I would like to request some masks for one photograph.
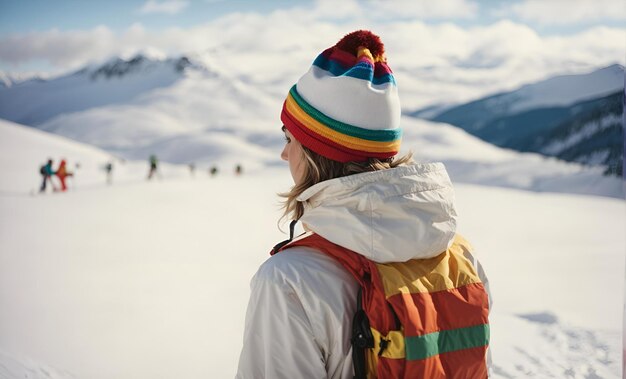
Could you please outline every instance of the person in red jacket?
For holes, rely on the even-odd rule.
[[[61,184],[61,191],[66,191],[67,189],[66,183],[65,181],[66,177],[70,176],[74,175],[73,174],[67,171],[66,164],[66,160],[62,159],[59,166],[55,173],[55,174],[58,178]]]

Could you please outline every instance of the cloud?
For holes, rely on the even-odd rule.
[[[477,2],[466,0],[440,0],[436,1],[418,0],[397,0],[393,1],[375,0],[368,0],[365,4],[370,10],[378,15],[390,17],[412,18],[420,20],[443,19],[470,19],[477,17],[478,7]]]
[[[524,0],[519,3],[510,5],[508,12],[519,17],[524,21],[535,22],[542,24],[566,24],[589,23],[600,21],[621,21],[626,20],[626,3],[622,0],[553,0],[549,1],[543,0]]]
[[[61,31],[54,29],[48,31],[9,35],[0,39],[0,60],[13,65],[17,65],[35,60],[47,61],[53,66],[60,68],[66,68],[75,67],[88,61],[102,59],[107,56],[110,51],[115,49],[116,36],[111,30],[104,26],[99,26],[91,30],[71,31]]]
[[[161,13],[173,15],[179,13],[189,5],[189,2],[185,0],[165,0],[161,1],[155,0],[147,0],[139,10],[139,13],[145,14],[156,13]]]
[[[233,13],[193,27],[152,30],[136,24],[120,32],[114,32],[104,26],[84,31],[62,31],[54,30],[0,37],[0,63],[9,63],[16,67],[36,60],[48,62],[57,69],[76,69],[89,62],[107,59],[112,56],[128,57],[141,51],[159,57],[187,54],[204,62],[212,70],[252,84],[273,95],[280,96],[308,69],[316,55],[350,31],[363,28],[374,30],[384,41],[390,65],[396,74],[405,109],[415,109],[426,104],[463,101],[558,74],[588,71],[617,62],[624,64],[623,38],[626,27],[593,27],[576,34],[543,36],[524,23],[505,20],[484,26],[464,27],[450,23],[430,23],[414,19],[394,21],[374,17],[367,5],[360,7],[353,1],[346,1],[338,14],[330,12],[330,3],[322,1],[309,8],[295,7],[265,14],[251,13]]]
[[[378,0],[315,0],[312,6],[308,8],[306,13],[329,19],[348,19],[363,18],[385,20],[438,20],[471,19],[477,16],[479,7],[475,1],[467,0],[440,0],[436,1],[418,0],[396,0],[392,1]]]

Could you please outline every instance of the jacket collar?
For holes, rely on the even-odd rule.
[[[413,164],[390,169],[353,175],[321,182],[304,191],[298,198],[306,207],[301,221],[309,229],[330,241],[360,254],[378,263],[403,262],[412,259],[433,257],[445,250],[453,240],[456,230],[456,212],[454,206],[454,194],[449,177],[442,163],[429,163],[425,164]]]

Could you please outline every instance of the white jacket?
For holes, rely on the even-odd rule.
[[[358,285],[351,275],[333,258],[309,248],[293,247],[272,256],[260,268],[251,282],[251,295],[247,311],[243,345],[236,378],[252,379],[267,378],[353,378],[353,372],[350,341],[352,318],[355,311]],[[400,262],[418,258],[431,258],[445,250],[453,240],[456,229],[456,216],[453,190],[445,168],[441,163],[409,165],[386,170],[348,176],[319,183],[306,190],[298,199],[306,205],[301,220],[305,228],[339,245],[359,253],[376,262]],[[478,269],[486,287],[487,281],[477,262],[471,257]]]

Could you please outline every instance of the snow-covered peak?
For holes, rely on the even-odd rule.
[[[32,126],[37,126],[49,119],[61,114],[81,111],[92,108],[114,104],[122,104],[158,89],[170,86],[187,76],[189,71],[197,71],[208,77],[217,75],[203,64],[193,61],[186,56],[163,59],[154,58],[140,55],[127,59],[117,57],[100,64],[93,64],[73,73],[46,80],[30,80],[17,82],[9,76],[0,79],[5,85],[0,84],[0,118]]]
[[[44,82],[50,75],[35,72],[15,73],[9,73],[4,71],[0,71],[0,88],[9,88],[15,85],[26,82]]]
[[[0,71],[0,87],[10,87],[13,83],[12,78],[6,73],[2,71]]]
[[[624,67],[619,64],[615,64],[589,73],[556,76],[536,83],[524,85],[517,90],[507,93],[495,95],[485,99],[488,106],[500,109],[497,113],[514,114],[528,109],[558,106],[567,106],[585,100],[599,97],[614,93],[624,86]]]
[[[86,67],[73,74],[76,75],[88,75],[93,79],[102,79],[121,78],[128,75],[139,74],[149,72],[160,69],[166,69],[178,73],[182,73],[186,68],[191,67],[201,68],[199,64],[191,61],[188,57],[184,56],[175,58],[161,59],[149,57],[142,54],[138,54],[131,58],[127,59],[119,57],[115,57],[108,60],[103,63]]]

